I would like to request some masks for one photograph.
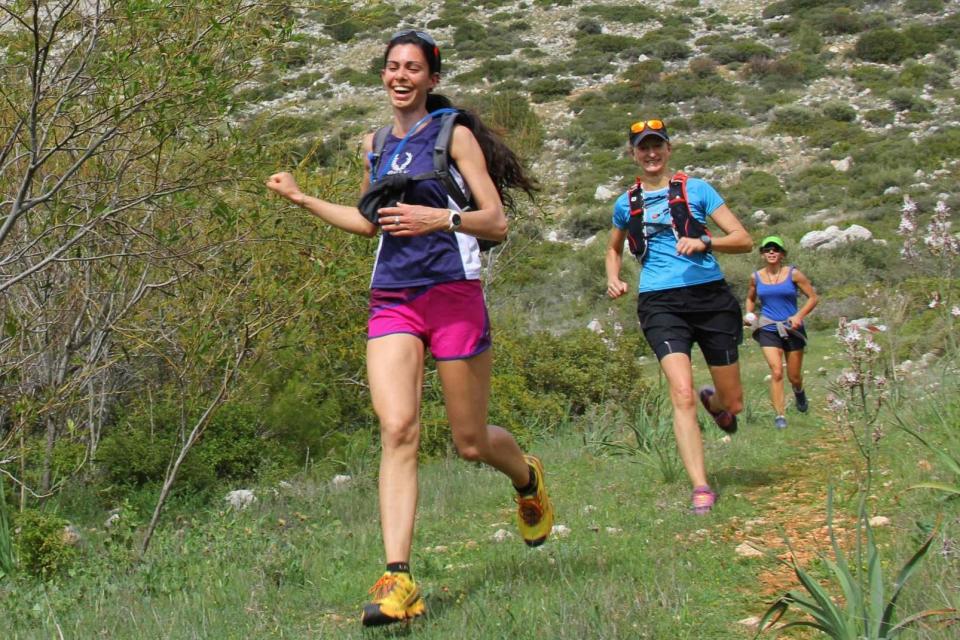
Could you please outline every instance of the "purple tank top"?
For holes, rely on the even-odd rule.
[[[371,284],[373,288],[393,289],[429,285],[459,280],[480,279],[479,251],[475,238],[462,234],[441,231],[417,237],[395,237],[385,232],[381,232]],[[401,140],[391,133],[385,143],[379,161],[390,165],[380,168],[383,174],[401,173],[414,175],[433,171],[433,150],[441,123],[440,118],[433,118],[424,128],[409,138],[398,156],[392,157]],[[456,204],[448,197],[446,189],[438,179],[415,181],[407,190],[406,203],[432,207],[457,209]]]

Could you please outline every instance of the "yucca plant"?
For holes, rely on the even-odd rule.
[[[0,579],[13,573],[15,566],[15,562],[9,518],[5,496],[5,487],[2,478],[0,478]]]
[[[832,520],[833,489],[828,491],[827,508],[827,524],[835,560],[821,556],[821,560],[832,572],[834,581],[840,586],[842,599],[833,597],[820,583],[800,567],[791,549],[791,558],[786,564],[790,566],[805,591],[793,590],[789,591],[772,604],[761,619],[756,637],[772,629],[776,634],[791,627],[801,626],[813,628],[836,640],[888,640],[896,637],[908,626],[922,619],[954,613],[954,609],[927,610],[915,613],[895,622],[896,603],[905,583],[928,551],[937,532],[938,526],[901,569],[894,583],[892,592],[887,600],[880,557],[862,500],[858,515],[857,540],[857,557],[861,558],[865,542],[866,558],[865,571],[861,562],[852,570],[836,538]],[[813,619],[789,622],[774,630],[774,625],[791,606],[808,615]]]

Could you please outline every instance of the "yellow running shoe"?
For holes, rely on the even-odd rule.
[[[419,589],[409,574],[404,572],[394,573],[387,571],[383,575],[369,591],[373,596],[373,600],[363,606],[361,621],[364,626],[379,626],[410,619],[425,613],[425,606]]]
[[[525,461],[534,471],[537,486],[536,493],[531,496],[517,496],[515,499],[518,505],[518,522],[521,535],[528,546],[535,547],[541,545],[547,538],[552,529],[554,518],[554,513],[545,484],[543,466],[539,459],[531,455],[524,455]]]

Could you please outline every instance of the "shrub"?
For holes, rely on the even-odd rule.
[[[900,85],[909,87],[922,88],[927,85],[941,89],[949,88],[951,71],[947,66],[939,64],[922,64],[913,60],[903,63],[898,79]]]
[[[651,100],[658,100],[672,103],[689,100],[698,97],[709,97],[724,101],[732,100],[737,93],[736,87],[718,76],[700,78],[687,72],[666,76],[658,83],[648,86],[648,95]]]
[[[769,157],[758,148],[751,145],[720,142],[711,145],[697,144],[693,146],[674,144],[676,163],[681,166],[692,164],[703,166],[715,166],[741,162],[752,164],[758,164],[768,161]]]
[[[902,32],[888,28],[881,28],[866,32],[857,40],[854,50],[857,57],[868,61],[880,63],[900,63],[912,54],[912,44]]]
[[[690,120],[691,125],[696,129],[735,129],[744,127],[749,124],[746,118],[736,113],[719,111],[714,110],[712,111],[700,111],[694,114]]]
[[[607,22],[613,22],[639,24],[645,24],[658,19],[658,13],[644,5],[632,4],[606,5],[589,4],[581,7],[579,11],[581,15],[600,19]]]
[[[753,40],[741,39],[727,43],[723,43],[711,48],[707,53],[720,64],[728,64],[734,62],[746,62],[752,58],[758,57],[765,58],[773,58],[775,54],[773,50],[766,46]]]
[[[772,132],[780,132],[795,135],[804,135],[821,122],[822,117],[812,110],[806,107],[795,105],[788,105],[775,110],[773,114],[773,120],[769,127]]]
[[[543,125],[525,97],[516,91],[506,91],[477,94],[464,98],[464,105],[480,114],[487,125],[502,131],[508,144],[523,158],[531,158],[541,151],[544,137]]]
[[[593,35],[602,33],[602,25],[595,20],[588,18],[584,18],[577,21],[576,27],[578,31],[584,34]]]
[[[748,64],[743,67],[741,73],[746,77],[758,80],[767,91],[793,87],[825,75],[827,71],[825,66],[815,56],[794,52],[777,59],[771,59],[759,57],[751,59]]]
[[[540,103],[568,95],[573,89],[572,81],[554,78],[543,78],[529,83],[529,88],[532,101]]]
[[[692,74],[699,78],[705,78],[717,74],[717,64],[712,58],[706,57],[699,57],[690,61],[688,68]]]
[[[858,66],[851,70],[850,77],[860,86],[871,89],[871,91],[886,91],[896,85],[897,73],[891,70],[870,65],[871,66]]]
[[[776,177],[772,174],[761,171],[746,171],[741,174],[737,183],[725,188],[725,196],[732,209],[745,211],[783,205],[786,201],[786,193]]]
[[[895,110],[900,111],[920,109],[924,108],[924,102],[918,97],[913,89],[905,88],[895,88],[888,92],[887,97]]]
[[[941,12],[944,7],[944,0],[905,0],[904,5],[904,9],[909,12],[915,14],[921,14],[926,13],[933,14]]]
[[[816,12],[808,18],[815,27],[821,34],[829,36],[845,35],[858,33],[864,29],[866,24],[861,15],[846,7],[838,7],[831,10]]]
[[[793,38],[796,49],[801,52],[809,54],[818,54],[821,50],[823,46],[823,40],[817,31],[808,27],[803,27],[796,32]]]
[[[57,516],[32,509],[28,509],[14,515],[15,536],[14,542],[19,558],[19,568],[42,579],[49,579],[66,568],[77,557],[76,549],[67,542],[64,535],[64,530],[67,525],[67,521]]]
[[[599,53],[609,53],[616,54],[624,50],[632,47],[637,48],[644,48],[645,42],[640,39],[628,36],[608,34],[578,34],[577,38],[578,56],[590,56]]]
[[[856,120],[857,114],[856,110],[846,102],[836,100],[824,103],[821,107],[821,111],[826,118],[840,122],[852,122]]]
[[[358,87],[372,87],[379,86],[381,82],[380,76],[367,70],[361,70],[349,67],[342,67],[331,73],[331,79],[336,83],[348,84]]]
[[[864,143],[867,139],[865,132],[855,123],[837,121],[828,119],[821,122],[815,127],[805,133],[807,143],[812,147],[830,148],[839,153],[845,153],[860,144]]]
[[[671,39],[663,39],[654,44],[652,50],[653,55],[663,60],[673,60],[684,59],[689,56],[691,51],[689,47],[682,42]]]
[[[895,111],[888,109],[875,109],[866,111],[863,114],[863,118],[875,126],[883,126],[893,123],[895,118]]]

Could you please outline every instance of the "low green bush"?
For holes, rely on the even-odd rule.
[[[745,171],[740,176],[738,181],[732,185],[725,186],[724,196],[732,210],[743,212],[772,207],[781,206],[786,203],[786,194],[777,177],[764,171]]]
[[[894,111],[889,109],[875,109],[871,110],[868,110],[863,113],[863,118],[875,126],[884,126],[893,123],[896,115]]]
[[[892,107],[897,111],[916,110],[925,110],[925,102],[916,95],[916,91],[912,89],[904,87],[899,87],[891,90],[887,93],[887,97]]]
[[[465,106],[480,114],[486,124],[502,132],[508,144],[521,158],[532,159],[541,151],[545,133],[543,125],[525,97],[521,93],[514,91],[480,93],[462,97]]]
[[[14,545],[19,561],[19,568],[33,576],[46,580],[66,570],[76,558],[78,554],[76,548],[65,538],[65,527],[69,524],[66,520],[58,516],[33,509],[28,509],[14,514],[13,522],[14,528]]]
[[[904,10],[914,14],[933,14],[941,12],[944,7],[944,0],[905,0],[903,6]]]
[[[538,103],[546,102],[552,100],[568,95],[573,89],[573,83],[568,80],[553,78],[542,78],[531,82],[528,85],[532,101]]]
[[[869,138],[861,127],[855,123],[826,119],[813,128],[804,133],[807,144],[813,147],[832,149],[836,153],[846,153],[866,143]]]
[[[693,129],[718,130],[736,129],[748,126],[749,121],[738,113],[717,111],[697,111],[690,119],[690,123]]]
[[[859,12],[848,7],[838,7],[812,12],[804,18],[822,34],[826,36],[835,36],[855,34],[864,30],[868,23]]]
[[[787,105],[774,110],[772,120],[768,128],[773,133],[786,133],[792,135],[806,135],[815,127],[823,123],[823,118],[820,114],[807,107],[796,105]]]
[[[875,92],[885,92],[897,85],[897,78],[898,74],[889,69],[872,65],[861,65],[853,68],[850,72],[849,76],[859,87],[868,88]]]
[[[610,5],[588,4],[579,8],[580,15],[597,18],[605,22],[610,22],[636,24],[647,24],[653,21],[657,21],[659,16],[656,11],[644,5],[634,4],[614,4]]]
[[[856,120],[857,114],[856,110],[847,102],[836,100],[832,100],[821,105],[821,111],[826,118],[840,122],[852,122]]]
[[[898,82],[901,86],[918,88],[922,88],[928,85],[938,89],[947,89],[950,85],[951,69],[944,64],[922,64],[913,60],[909,60],[902,65],[898,78]]]
[[[692,146],[674,143],[674,153],[675,163],[679,166],[694,164],[700,166],[716,166],[742,162],[753,165],[766,163],[770,158],[757,147],[746,144],[720,142],[709,145],[699,144]]]
[[[854,51],[858,58],[872,62],[892,64],[900,63],[912,54],[914,50],[914,45],[901,31],[889,28],[881,28],[866,32],[858,38],[855,44]]]
[[[599,54],[617,54],[626,49],[633,48],[642,49],[645,45],[644,40],[628,36],[609,34],[577,34],[577,55],[581,57]]]
[[[650,85],[647,89],[648,100],[673,103],[694,99],[698,97],[708,97],[727,102],[733,102],[738,92],[737,87],[718,76],[703,78],[698,77],[687,71],[663,77],[660,82]]]
[[[746,62],[754,58],[774,58],[775,54],[773,50],[767,46],[753,40],[745,39],[741,39],[719,44],[710,48],[707,52],[708,55],[720,64],[729,64],[733,62]]]

